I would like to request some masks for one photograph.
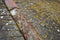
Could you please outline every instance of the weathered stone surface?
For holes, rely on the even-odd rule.
[[[34,28],[35,27],[35,28],[43,38],[45,38],[45,40],[60,40],[60,1],[59,0],[13,0],[16,1],[17,5],[20,7],[20,10],[26,17],[30,23],[30,21]],[[14,21],[12,19],[10,16],[8,16],[8,13],[6,12],[7,11],[4,5],[1,5],[4,3],[0,2],[0,9],[2,9],[0,10],[0,14],[1,16],[0,16],[0,30],[11,30],[11,31],[14,31],[10,33],[10,32],[7,31],[0,31],[0,40],[23,40],[23,37],[17,37],[19,35],[20,35],[19,32],[16,32],[16,31],[18,31],[18,28],[16,27],[16,25]],[[8,37],[8,35],[16,34],[14,36],[16,36],[16,37]],[[26,32],[27,28],[23,27],[25,29]],[[32,40],[32,38],[28,40]],[[23,26],[25,25],[25,24]],[[5,36],[7,36],[5,37]],[[4,8],[5,8],[5,9]],[[3,16],[3,17],[2,17]],[[12,21],[12,22],[11,21]],[[23,22],[22,22],[23,23]],[[15,31],[15,32],[14,32]],[[35,40],[35,39],[34,40]]]

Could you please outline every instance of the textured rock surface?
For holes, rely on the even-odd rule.
[[[37,31],[39,32],[39,34],[44,38],[45,38],[45,40],[60,40],[60,1],[59,0],[13,0],[16,1],[17,5],[20,7],[20,11],[25,15],[29,22],[31,22],[32,25],[33,25],[33,27],[35,27]],[[0,30],[11,30],[11,31],[0,31],[0,34],[1,35],[0,38],[1,40],[23,40],[23,37],[21,37],[20,33],[18,32],[18,28],[16,27],[15,23],[10,16],[7,15],[8,13],[6,12],[6,10],[4,9],[5,8],[4,5],[2,5],[4,3],[0,2],[0,4],[1,6],[0,7],[1,9],[0,9],[1,11],[0,11],[0,14],[1,16],[0,16]],[[14,36],[20,36],[20,37],[14,37]],[[11,21],[13,22],[11,23]],[[24,28],[26,30],[26,28]],[[11,38],[10,36],[12,36]],[[15,35],[13,36],[13,35]],[[2,10],[3,10],[3,11]],[[16,31],[17,30],[17,31]],[[22,39],[21,39],[22,38]],[[30,40],[31,40],[31,39]]]
[[[3,4],[2,0],[0,0],[0,40],[24,40],[24,39],[18,29],[16,24],[12,18],[9,14],[6,8]]]

